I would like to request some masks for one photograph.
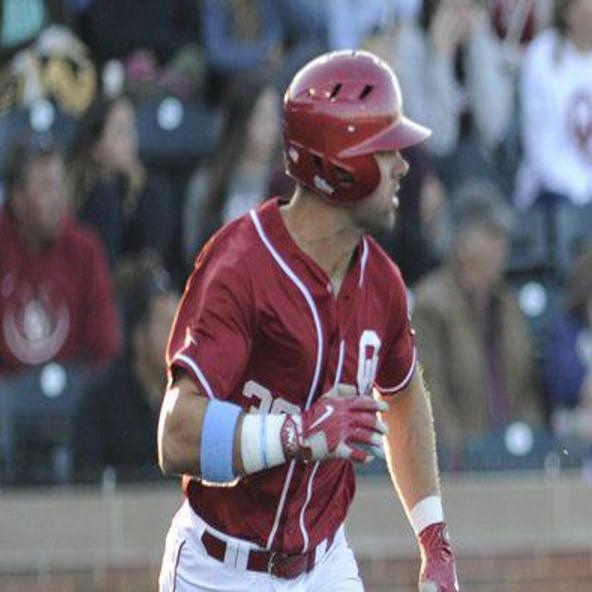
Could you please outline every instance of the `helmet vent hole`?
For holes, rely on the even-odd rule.
[[[351,173],[340,167],[335,167],[335,174],[339,182],[343,186],[351,186],[354,182],[354,178]]]
[[[330,100],[335,100],[340,91],[342,87],[342,85],[343,84],[339,83],[334,86],[332,91],[329,97]]]
[[[372,85],[369,84],[365,85],[362,91],[359,96],[359,99],[362,100],[368,97],[373,90],[374,86]]]
[[[324,167],[323,166],[323,160],[320,156],[313,154],[312,155],[311,154],[312,158],[314,164],[318,171],[322,172]]]

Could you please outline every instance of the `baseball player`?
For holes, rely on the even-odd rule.
[[[364,590],[355,561],[342,527],[355,491],[354,462],[369,462],[384,442],[390,471],[420,545],[422,560],[419,590],[434,592],[458,591],[453,552],[447,538],[438,481],[430,404],[417,365],[417,355],[407,310],[405,286],[398,270],[368,234],[394,227],[399,182],[409,169],[399,150],[428,138],[430,131],[403,116],[399,84],[388,66],[371,53],[346,51],[323,55],[309,63],[295,76],[285,96],[283,109],[285,169],[298,185],[289,203],[274,199],[219,230],[198,257],[173,325],[169,346],[170,381],[160,414],[159,457],[163,473],[183,475],[185,502],[173,520],[167,539],[160,578],[160,592],[227,591],[351,592]]]

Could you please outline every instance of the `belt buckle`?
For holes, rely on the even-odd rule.
[[[292,579],[307,571],[306,566],[306,555],[290,554],[279,552],[272,552],[267,567],[267,573],[273,576],[286,579]]]
[[[273,575],[273,570],[275,566],[275,561],[277,557],[278,553],[279,552],[273,551],[272,551],[270,555],[270,556],[267,567],[267,571],[268,575]]]

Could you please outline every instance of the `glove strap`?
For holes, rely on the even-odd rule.
[[[296,458],[300,460],[307,460],[306,455],[307,450],[303,448],[302,435],[302,425],[300,416],[294,415],[288,415],[281,428],[281,441],[283,450],[286,458],[291,459]]]

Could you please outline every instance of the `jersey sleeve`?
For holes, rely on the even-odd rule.
[[[415,343],[415,333],[411,326],[405,285],[398,269],[393,264],[394,278],[390,284],[391,288],[389,312],[390,316],[387,326],[387,337],[386,344],[377,374],[375,386],[382,395],[393,395],[404,389],[410,382],[414,374],[417,363],[417,355]]]
[[[188,282],[171,331],[167,354],[167,360],[170,376],[180,369],[186,371],[209,398],[226,398],[232,393],[244,371],[249,359],[254,331],[254,301],[245,262],[224,252],[215,254],[207,252],[199,258]]]

